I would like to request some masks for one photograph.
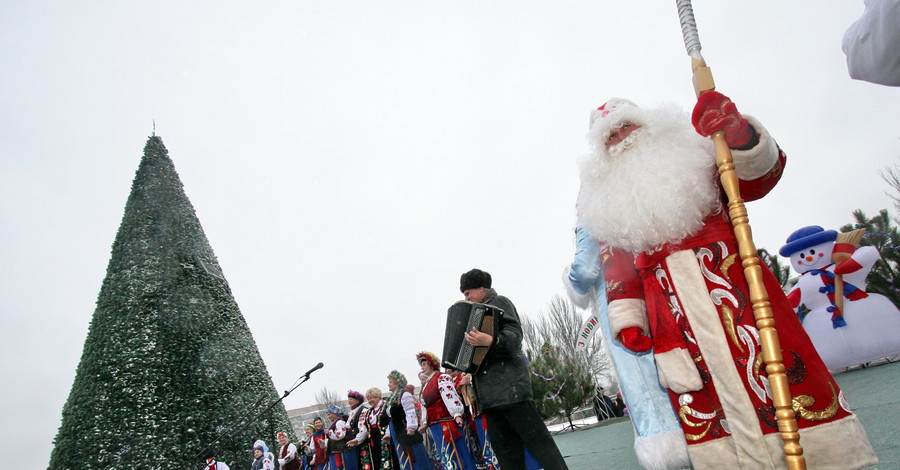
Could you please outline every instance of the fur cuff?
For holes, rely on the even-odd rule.
[[[594,303],[596,297],[594,289],[589,289],[586,293],[582,294],[576,291],[572,284],[570,275],[571,271],[571,265],[567,265],[564,270],[562,280],[569,298],[572,303],[578,308],[586,310],[593,310],[592,306]]]
[[[639,327],[645,335],[649,336],[650,332],[645,302],[643,299],[631,299],[621,299],[615,300],[609,303],[609,318],[611,329],[611,336],[616,339],[623,328],[633,327]]]
[[[736,150],[732,149],[732,154],[735,170],[741,180],[750,181],[760,178],[769,172],[778,161],[778,149],[774,140],[768,132],[759,121],[750,116],[744,115],[744,116],[757,132],[759,136],[759,143],[751,149],[747,150]]]
[[[640,465],[646,470],[669,470],[691,468],[690,459],[687,450],[687,446],[683,432],[679,428],[668,431],[662,432],[645,437],[635,437],[634,449]]]
[[[703,386],[701,378],[697,369],[686,349],[681,348],[677,348],[661,353],[654,354],[657,364],[660,384],[678,394],[700,390]]]

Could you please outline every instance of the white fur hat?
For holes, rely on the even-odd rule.
[[[622,126],[624,123],[629,122],[643,126],[645,124],[643,115],[644,111],[636,104],[630,100],[619,98],[611,98],[605,103],[591,112],[588,137],[590,142],[597,148],[602,149],[606,148],[605,142],[612,131]]]
[[[623,109],[630,106],[637,108],[637,106],[634,102],[622,98],[612,97],[605,103],[591,112],[589,124],[589,128],[593,128],[594,124],[598,119],[603,118],[603,122],[608,123],[616,122],[622,120],[616,118],[625,110]]]

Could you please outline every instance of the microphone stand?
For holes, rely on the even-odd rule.
[[[321,362],[301,376],[289,390],[284,391],[283,395],[268,406],[262,411],[252,416],[252,419],[245,419],[253,413],[253,411],[245,415],[238,422],[233,428],[233,430],[227,437],[228,441],[232,441],[236,435],[248,427],[250,424],[268,413],[301,385],[307,381],[311,373],[325,366]],[[223,440],[225,433],[223,432],[211,442],[195,457],[198,459],[202,458],[206,453],[214,450],[216,445]],[[254,405],[250,406],[250,410],[256,409],[266,396],[261,396]]]

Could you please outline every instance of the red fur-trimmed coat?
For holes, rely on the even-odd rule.
[[[731,223],[726,214],[720,213],[707,217],[701,230],[680,242],[635,255],[607,247],[600,250],[606,277],[612,335],[616,338],[623,328],[636,326],[652,337],[660,384],[668,389],[672,405],[681,422],[694,468],[785,468],[785,461],[764,363],[761,357],[761,344]],[[878,461],[856,416],[851,413],[841,391],[819,357],[774,276],[763,266],[763,280],[768,292],[783,353],[806,460],[810,468],[858,468]],[[742,196],[748,200],[764,196],[780,178],[785,159],[779,150],[769,170],[754,180],[741,182]]]

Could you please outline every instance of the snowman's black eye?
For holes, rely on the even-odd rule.
[[[800,258],[803,258],[807,255],[803,252],[800,252]]]
[[[810,252],[810,255],[815,255],[815,253],[816,253],[814,249],[813,248]]]

